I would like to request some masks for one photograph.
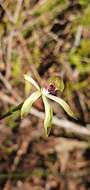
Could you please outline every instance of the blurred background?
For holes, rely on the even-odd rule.
[[[43,125],[42,112],[44,112],[44,107],[41,99],[35,102],[33,114],[21,119],[20,114],[20,110],[5,118],[0,121],[0,190],[47,190],[90,190],[90,74],[90,0],[10,0],[1,0],[0,3],[0,116],[4,114],[14,106],[19,104],[35,90],[29,83],[25,83],[23,75],[26,73],[34,78],[38,82],[40,86],[46,87],[52,82],[58,90],[57,95],[65,100],[70,106],[73,111],[77,115],[78,119],[77,121],[69,118],[60,106],[54,102],[50,102],[54,110],[54,115],[59,118],[59,126],[53,125],[50,136],[47,139],[44,134],[44,129]],[[70,127],[68,131],[66,127]]]

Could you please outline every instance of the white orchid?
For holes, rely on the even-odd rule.
[[[36,82],[31,76],[25,75],[24,74],[24,79],[32,84],[37,90],[28,97],[24,102],[21,109],[21,117],[26,116],[30,111],[33,104],[38,98],[42,97],[43,102],[45,107],[45,115],[44,126],[45,132],[48,137],[49,134],[51,129],[51,125],[53,117],[53,111],[51,106],[48,101],[48,99],[50,99],[58,103],[59,105],[60,103],[60,105],[68,115],[74,118],[75,118],[75,116],[68,104],[62,99],[56,96],[51,94],[49,90],[44,88],[40,88],[38,84]]]

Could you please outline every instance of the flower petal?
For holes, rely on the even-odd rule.
[[[27,98],[22,106],[21,111],[21,117],[25,116],[29,113],[33,103],[41,96],[41,92],[39,91],[37,91],[32,94],[31,95],[29,98]]]
[[[36,87],[37,90],[40,90],[40,87],[39,86],[36,82],[32,77],[25,74],[24,77],[25,81],[26,80]]]
[[[45,111],[45,116],[44,125],[46,136],[48,136],[50,132],[51,128],[51,124],[53,116],[53,112],[52,108],[48,102],[47,98],[45,97],[47,96],[42,95],[43,103],[44,101]]]
[[[68,115],[74,118],[76,118],[69,105],[62,99],[58,97],[54,96],[50,94],[45,95],[50,99],[57,102],[57,103],[61,105],[64,110],[65,110]]]

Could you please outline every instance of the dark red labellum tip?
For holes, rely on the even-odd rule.
[[[57,94],[57,90],[54,85],[55,84],[50,84],[47,89],[49,93],[55,96]]]

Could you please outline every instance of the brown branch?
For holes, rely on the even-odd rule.
[[[18,41],[19,39],[20,45],[21,43],[22,50],[30,66],[30,69],[35,78],[40,85],[42,84],[42,78],[41,80],[40,76],[37,71],[34,64],[33,63],[33,59],[30,52],[29,51],[27,47],[26,42],[23,37],[21,33],[17,32],[17,36],[16,34]]]
[[[66,137],[73,137],[78,138],[82,140],[90,141],[90,129],[89,129],[85,127],[70,121],[62,119],[60,119],[55,116],[54,115],[52,123],[57,126],[58,126],[59,129],[64,131]],[[10,110],[6,113],[0,117],[0,121],[1,120],[7,117],[8,116],[9,116],[15,112],[21,109],[23,102],[21,103]],[[39,111],[35,108],[33,107],[30,112],[30,114],[31,114],[41,119],[44,119],[44,113]]]
[[[66,120],[67,119],[63,120],[65,119],[60,119],[55,116],[54,115],[52,123],[57,126],[59,126],[57,127],[61,130],[64,130],[66,136],[79,138],[83,140],[87,140],[90,141],[90,130],[85,127],[70,121]],[[41,112],[34,108],[32,108],[30,113],[35,116],[39,118],[44,119],[44,113]]]

